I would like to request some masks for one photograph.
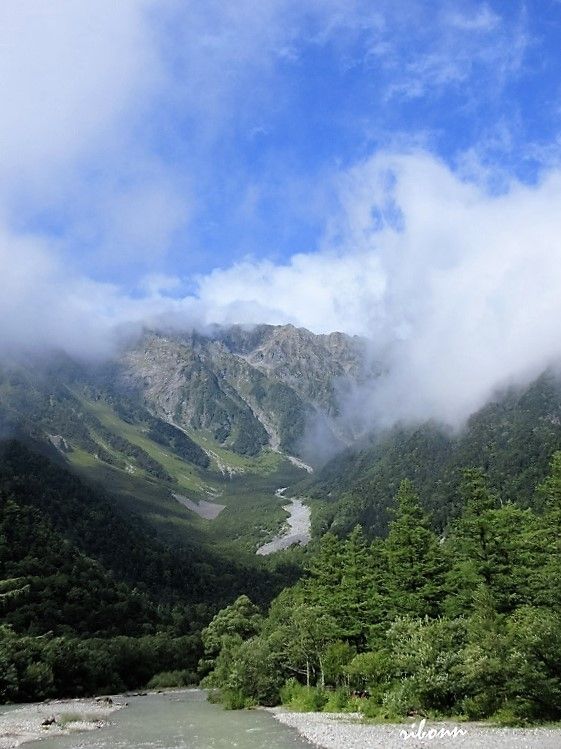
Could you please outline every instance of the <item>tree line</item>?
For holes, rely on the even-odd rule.
[[[261,602],[269,600],[296,575],[294,566],[272,571],[234,562],[201,547],[174,546],[157,537],[138,515],[121,515],[109,496],[87,485],[65,469],[14,440],[0,442],[0,703],[111,692],[154,685],[169,686],[196,682],[197,663],[202,654],[200,632],[218,610],[250,587]]]
[[[276,597],[265,616],[245,595],[219,613],[202,633],[205,654],[199,666],[207,686],[217,688],[220,699],[229,707],[283,702],[299,709],[360,710],[372,718],[397,719],[407,715],[462,716],[472,719],[490,718],[508,723],[561,719],[561,453],[555,453],[549,477],[538,486],[532,508],[522,508],[491,491],[481,470],[463,470],[461,490],[464,510],[441,534],[436,533],[410,481],[400,483],[386,537],[368,541],[359,525],[344,540],[327,532],[307,565],[306,576]]]

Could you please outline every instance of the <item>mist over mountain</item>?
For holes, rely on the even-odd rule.
[[[79,360],[56,354],[15,359],[12,366],[4,364],[4,387],[0,395],[5,431],[25,416],[39,424],[53,392],[59,394],[61,409],[71,408],[72,388],[83,385],[111,399],[123,410],[123,402],[136,403],[174,430],[188,430],[208,434],[220,444],[241,455],[256,456],[265,448],[303,458],[314,463],[322,462],[330,455],[351,444],[359,434],[343,408],[351,393],[375,380],[379,372],[369,358],[367,341],[342,334],[315,335],[302,328],[262,325],[249,327],[213,327],[210,334],[146,331],[110,359],[86,366]],[[60,438],[72,442],[72,435],[61,433]]]
[[[231,708],[283,703],[296,709],[360,712],[382,727],[338,724],[337,729],[392,730],[390,720],[472,719],[476,742],[494,723],[523,725],[522,741],[534,734],[534,722],[561,720],[561,109],[560,0],[235,0],[95,0],[0,2],[0,704],[202,684]],[[214,710],[189,691],[180,724],[166,719],[169,697],[153,697],[160,720],[117,721],[135,745],[141,733],[163,747],[195,732],[205,746],[221,740],[211,719],[200,733],[189,710]],[[52,705],[34,737],[18,711],[0,711],[0,747],[72,730],[82,724]],[[257,731],[246,739],[260,746],[269,734]],[[253,711],[242,720],[261,722],[273,718]]]
[[[527,384],[561,357],[555,320],[559,319],[559,253],[561,181],[556,170],[545,174],[531,187],[511,180],[499,193],[461,177],[427,153],[380,156],[356,167],[339,181],[339,207],[326,231],[324,250],[296,255],[284,263],[246,261],[199,277],[195,293],[181,295],[181,279],[153,278],[141,294],[132,296],[117,287],[73,275],[52,257],[49,248],[29,239],[15,247],[8,239],[2,245],[8,271],[2,275],[0,357],[59,349],[83,360],[96,361],[111,358],[148,328],[213,335],[213,325],[293,324],[323,335],[337,331],[369,340],[369,358],[377,363],[380,376],[374,387],[361,388],[345,400],[349,420],[358,414],[365,429],[404,420],[417,421],[432,418],[458,426],[491,397],[494,390],[510,383]]]

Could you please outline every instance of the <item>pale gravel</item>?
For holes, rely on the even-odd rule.
[[[10,709],[4,707],[0,713],[0,749],[13,749],[25,743],[47,737],[67,735],[74,732],[94,730],[105,725],[110,714],[126,706],[124,699],[113,698],[113,704],[93,699],[54,700],[41,703],[31,703]],[[53,717],[58,721],[65,715],[79,716],[83,720],[73,721],[65,726],[55,724],[48,726],[41,726],[42,722]]]
[[[289,712],[282,708],[272,708],[270,711],[277,720],[296,729],[304,738],[316,746],[325,749],[392,749],[437,747],[441,749],[452,749],[458,746],[467,749],[561,749],[561,728],[501,728],[488,726],[478,723],[451,723],[428,721],[423,730],[446,728],[450,730],[456,727],[464,730],[466,735],[442,738],[404,738],[400,731],[405,729],[411,731],[413,723],[375,725],[362,723],[359,714],[315,713],[299,713]]]
[[[301,499],[297,498],[287,498],[291,503],[283,506],[283,510],[289,513],[284,530],[271,541],[259,547],[256,552],[257,555],[266,556],[281,550],[286,549],[295,544],[304,546],[309,543],[311,536],[311,511],[309,507],[303,503]],[[284,496],[282,495],[277,492],[275,496]]]
[[[180,494],[172,493],[172,497],[182,505],[195,513],[204,519],[211,520],[216,519],[221,512],[225,509],[225,505],[220,504],[201,499],[196,502]]]

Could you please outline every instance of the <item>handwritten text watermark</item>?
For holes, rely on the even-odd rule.
[[[401,729],[399,735],[405,741],[412,739],[417,739],[430,741],[435,739],[448,737],[455,738],[466,735],[467,731],[457,726],[451,727],[430,728],[425,730],[426,726],[426,719],[422,719],[418,726],[413,722],[411,729]]]

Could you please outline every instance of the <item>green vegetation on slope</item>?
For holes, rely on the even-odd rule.
[[[294,580],[298,570],[288,565],[276,570],[244,565],[195,545],[170,547],[156,537],[150,527],[136,514],[122,514],[111,497],[89,487],[65,469],[14,441],[0,442],[0,581],[7,581],[1,589],[0,656],[0,698],[11,701],[143,687],[158,671],[193,671],[200,653],[199,631],[219,607],[251,588],[264,603],[289,580]],[[14,595],[3,595],[12,588]]]
[[[90,479],[99,481],[114,493],[127,496],[127,507],[135,508],[157,523],[158,527],[179,538],[196,536],[201,542],[220,548],[223,553],[253,556],[256,549],[284,519],[283,500],[275,499],[274,491],[281,486],[286,486],[299,480],[302,472],[276,452],[264,451],[255,458],[231,453],[205,433],[195,435],[211,457],[210,469],[205,472],[188,465],[168,449],[152,441],[144,422],[125,421],[106,399],[91,400],[82,395],[80,399],[83,411],[92,415],[105,429],[124,436],[127,441],[138,446],[159,463],[172,478],[174,486],[170,486],[139,470],[132,474],[115,466],[103,465],[78,451],[69,454],[68,459]],[[204,499],[226,505],[226,509],[212,522],[201,520],[171,498],[171,489],[195,499]]]
[[[526,507],[535,504],[534,487],[545,477],[552,454],[561,448],[561,386],[557,377],[548,372],[524,390],[513,389],[488,404],[470,418],[466,426],[456,434],[433,423],[407,428],[398,426],[389,433],[376,437],[371,445],[342,454],[325,466],[311,487],[307,487],[325,506],[324,512],[316,517],[316,534],[330,529],[339,534],[347,533],[359,522],[370,535],[384,535],[388,525],[388,498],[395,496],[401,480],[409,477],[415,482],[423,507],[432,514],[436,529],[442,529],[462,510],[461,469],[465,466],[477,466],[486,473],[490,487],[505,499]]]
[[[506,502],[490,491],[480,470],[464,470],[462,482],[463,510],[441,539],[435,534],[410,481],[400,483],[387,536],[369,543],[358,525],[344,541],[326,533],[309,565],[307,577],[279,595],[264,618],[246,596],[220,612],[203,632],[205,656],[200,665],[207,685],[218,688],[223,702],[231,708],[255,704],[276,704],[281,700],[297,709],[360,710],[371,718],[396,720],[409,715],[491,718],[507,724],[561,719],[561,453],[555,455],[550,476],[538,489],[542,513]]]
[[[60,457],[89,482],[104,487],[124,510],[141,515],[173,544],[196,543],[220,548],[224,552],[253,557],[256,549],[282,522],[284,514],[274,495],[276,488],[296,482],[302,474],[275,451],[263,450],[256,456],[242,455],[224,447],[207,431],[183,430],[153,415],[133,394],[117,390],[115,365],[89,372],[65,360],[31,368],[22,366],[0,369],[0,416],[3,422],[9,422],[11,431],[17,428],[40,439],[52,439],[60,449]],[[205,500],[226,505],[226,509],[217,521],[212,522],[200,518],[173,499],[172,493],[182,494],[195,501]]]

